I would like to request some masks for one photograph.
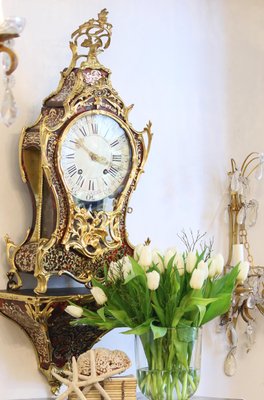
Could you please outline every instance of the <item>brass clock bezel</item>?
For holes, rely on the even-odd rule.
[[[119,186],[123,186],[122,192],[115,198],[116,202],[115,209],[119,208],[120,204],[126,195],[133,180],[137,167],[137,163],[136,146],[134,138],[132,133],[127,124],[121,119],[112,113],[102,110],[88,110],[90,111],[85,111],[77,115],[72,119],[70,121],[63,131],[63,133],[60,137],[58,144],[57,155],[57,167],[59,171],[60,175],[68,196],[69,203],[75,205],[71,192],[67,189],[68,185],[64,177],[64,173],[61,166],[61,155],[62,147],[63,143],[71,128],[76,122],[78,120],[86,116],[99,115],[104,115],[111,118],[117,122],[125,132],[129,141],[129,144],[131,152],[130,165],[126,175],[124,179],[125,185],[123,181]],[[107,198],[108,196],[104,197]]]

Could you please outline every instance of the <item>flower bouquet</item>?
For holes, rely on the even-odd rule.
[[[186,400],[196,391],[199,381],[199,357],[195,356],[195,344],[199,338],[201,326],[229,309],[233,291],[237,279],[241,279],[244,272],[239,270],[239,265],[223,276],[224,258],[219,254],[211,258],[208,247],[201,252],[193,251],[182,253],[170,249],[163,256],[157,250],[152,250],[149,243],[142,245],[136,246],[133,258],[127,256],[117,262],[112,262],[109,269],[105,268],[103,281],[93,279],[91,292],[100,307],[95,311],[70,305],[66,310],[79,319],[74,320],[73,325],[86,324],[98,327],[103,330],[109,330],[121,327],[129,327],[124,333],[137,335],[137,341],[141,343],[145,355],[146,363],[143,367],[137,365],[137,376],[140,389],[149,399],[157,400],[170,399]]]

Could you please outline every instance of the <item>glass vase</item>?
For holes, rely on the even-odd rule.
[[[169,328],[165,336],[160,338],[154,339],[152,331],[146,333],[135,337],[135,349],[137,376],[138,385],[141,393],[149,399],[156,400],[187,400],[194,394],[199,384],[200,376],[202,332],[201,328],[185,327],[183,328]]]

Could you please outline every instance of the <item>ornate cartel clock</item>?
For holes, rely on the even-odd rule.
[[[57,90],[45,99],[39,118],[35,124],[23,130],[20,145],[20,162],[22,178],[28,185],[33,205],[33,219],[31,227],[24,242],[20,245],[16,245],[8,238],[6,239],[8,259],[11,267],[8,273],[8,288],[15,290],[23,286],[22,273],[34,274],[37,280],[36,293],[46,293],[49,278],[53,275],[67,274],[76,280],[87,284],[93,275],[97,275],[102,266],[132,252],[132,247],[129,242],[125,224],[129,198],[135,188],[148,154],[152,136],[150,123],[140,132],[136,132],[128,121],[128,115],[133,106],[126,107],[112,86],[110,79],[110,71],[98,62],[97,55],[110,45],[111,31],[112,25],[107,22],[107,12],[104,8],[98,15],[98,20],[92,19],[80,26],[72,35],[70,46],[72,53],[72,60],[70,66],[64,70]],[[79,55],[79,47],[82,51]]]

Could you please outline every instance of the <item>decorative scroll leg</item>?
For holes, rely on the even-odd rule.
[[[20,276],[16,270],[15,271],[10,270],[7,274],[8,280],[7,286],[7,290],[17,290],[22,287],[22,280]]]
[[[46,275],[41,273],[37,273],[39,274],[34,274],[37,280],[37,285],[34,290],[35,293],[37,294],[41,294],[46,293],[47,289],[48,282],[49,278],[50,277]]]
[[[6,249],[8,262],[10,266],[10,270],[7,274],[8,279],[7,288],[7,289],[16,290],[22,287],[22,280],[17,270],[14,260],[15,253],[18,247],[15,244],[9,237],[7,234],[4,238],[4,239],[6,243]]]

